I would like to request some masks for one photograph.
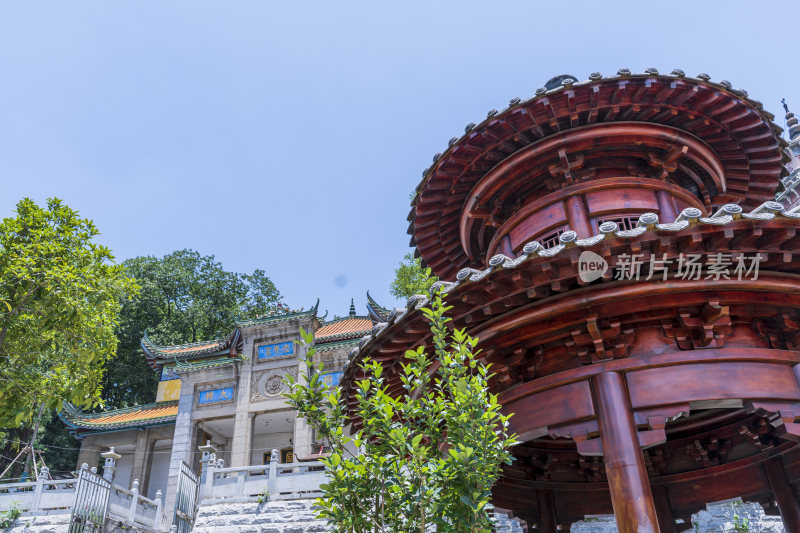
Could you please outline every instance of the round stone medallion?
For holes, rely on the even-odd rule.
[[[274,375],[267,378],[264,385],[264,391],[266,395],[271,396],[275,396],[279,394],[283,391],[284,384],[280,375]]]

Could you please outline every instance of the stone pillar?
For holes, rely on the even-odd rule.
[[[675,519],[673,515],[666,488],[662,485],[653,485],[651,488],[652,490],[658,522],[661,533],[677,533]]]
[[[296,462],[302,457],[306,457],[311,453],[315,453],[317,450],[311,451],[311,429],[305,421],[305,420],[299,417],[295,417],[293,433],[293,444],[294,462]]]
[[[80,470],[82,464],[86,463],[92,467],[97,467],[100,459],[100,449],[96,442],[96,436],[91,435],[81,439],[81,446],[75,470]]]
[[[251,458],[253,423],[254,416],[250,412],[250,394],[252,367],[255,357],[252,341],[247,341],[242,353],[254,354],[252,359],[240,365],[237,392],[237,400],[233,435],[230,450],[231,450],[230,467],[236,467],[250,466]]]
[[[537,532],[541,533],[557,533],[557,519],[555,503],[552,490],[536,490],[537,505],[539,515],[538,524]]]
[[[786,533],[800,533],[800,507],[792,489],[786,478],[782,461],[780,457],[776,457],[764,463],[763,467],[771,490],[779,507]]]
[[[165,498],[164,511],[170,522],[175,510],[178,483],[181,461],[191,466],[193,462],[193,455],[195,448],[195,425],[193,417],[194,397],[194,383],[182,377],[183,382],[181,388],[175,426]]]
[[[231,450],[231,467],[241,467],[250,465],[252,443],[253,423],[254,415],[247,410],[247,404],[245,404],[245,409],[239,409],[238,405],[235,417],[234,428]],[[240,378],[240,385],[242,380]]]
[[[623,376],[616,372],[604,372],[593,377],[593,385],[597,407],[597,415],[604,460],[612,502],[619,533],[659,533],[655,508],[643,456],[639,446],[637,429],[634,422],[633,415]]]
[[[137,438],[135,446],[131,476],[131,480],[141,480],[140,486],[145,493],[147,486],[146,471],[147,462],[149,451],[149,430],[145,429],[137,433]]]

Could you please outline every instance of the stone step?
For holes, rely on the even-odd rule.
[[[255,502],[233,503],[205,503],[200,506],[192,533],[321,533],[331,531],[326,522],[315,518],[313,507],[313,500],[292,500],[288,501],[275,501],[259,504]],[[496,518],[496,533],[522,533],[522,529],[518,523],[501,515]]]
[[[46,515],[30,516],[20,516],[11,527],[4,530],[4,533],[67,533],[71,515],[67,513],[63,514]]]
[[[302,522],[294,522],[263,524],[237,525],[231,525],[211,527],[196,525],[191,533],[299,533],[325,533],[331,531],[326,523],[320,521],[313,523],[304,521]]]
[[[329,530],[326,521],[316,520],[313,508],[313,500],[290,500],[286,501],[273,501],[260,504],[256,502],[228,503],[203,503],[199,508],[193,533],[321,533]]]

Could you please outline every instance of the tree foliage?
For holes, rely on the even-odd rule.
[[[123,304],[117,335],[119,339],[118,355],[106,376],[103,396],[107,407],[121,407],[154,401],[158,378],[146,363],[139,343],[145,330],[154,342],[164,345],[185,343],[222,337],[232,331],[236,319],[261,315],[275,309],[281,300],[280,292],[262,269],[249,274],[226,271],[213,255],[205,256],[193,250],[184,249],[168,254],[161,258],[150,256],[135,257],[124,262],[127,272],[141,287],[139,295]]]
[[[92,221],[84,219],[57,199],[49,199],[45,208],[26,198],[17,203],[16,216],[3,219],[0,230],[0,427],[16,427],[29,420],[42,404],[48,409],[60,409],[63,401],[69,401],[84,408],[99,404],[104,365],[115,353],[118,341],[114,334],[121,303],[135,292],[135,283],[126,276],[122,266],[114,264],[111,250],[95,242],[98,231]]]
[[[314,362],[313,336],[301,331],[306,346],[310,377],[296,382],[290,377],[286,379],[292,390],[284,396],[305,420],[330,442],[333,451],[324,461],[330,482],[322,485],[323,496],[318,502],[318,515],[328,520],[338,533],[396,532],[424,532],[434,525],[438,531],[485,533],[491,532],[490,511],[491,488],[500,476],[502,464],[512,461],[508,448],[516,443],[516,437],[508,433],[508,416],[502,415],[496,396],[488,391],[489,367],[477,358],[476,343],[464,330],[449,330],[446,313],[449,309],[438,291],[433,294],[431,308],[423,309],[433,333],[433,354],[421,347],[407,351],[401,378],[406,394],[397,397],[390,394],[381,363],[367,360],[360,364],[365,377],[353,383],[357,404],[352,415],[361,422],[361,428],[349,436],[344,429],[348,415],[340,390],[327,387],[319,378],[324,365]],[[348,453],[357,448],[361,453]]]
[[[395,277],[390,286],[390,293],[394,296],[401,299],[406,299],[416,294],[427,294],[432,285],[439,279],[431,274],[431,268],[422,268],[420,258],[415,258],[411,251],[405,255],[403,259],[395,270]]]

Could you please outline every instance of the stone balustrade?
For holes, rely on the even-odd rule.
[[[51,514],[68,512],[74,501],[77,478],[52,480],[48,479],[50,471],[43,467],[36,481],[5,483],[0,483],[0,512],[16,507],[26,514]]]
[[[40,472],[36,481],[9,483],[0,483],[0,511],[5,511],[15,507],[21,511],[23,516],[34,516],[50,514],[66,514],[71,512],[75,502],[78,477],[52,480],[48,479],[50,471],[45,467]],[[139,493],[139,481],[135,480],[130,490],[112,483],[109,494],[107,517],[119,523],[135,528],[143,528],[159,531],[165,531],[167,527],[163,515],[163,501],[161,491],[157,491],[156,498],[151,500]],[[88,465],[84,464],[81,469],[88,469]],[[91,471],[96,473],[96,467]]]
[[[109,496],[108,516],[130,526],[142,525],[157,530],[163,527],[163,514],[162,510],[163,502],[161,490],[156,493],[156,498],[152,500],[143,496],[139,492],[139,482],[135,479],[131,491],[113,484]]]
[[[200,483],[200,500],[206,502],[229,501],[245,501],[261,497],[264,501],[312,498],[321,496],[320,486],[326,479],[323,463],[317,461],[309,462],[279,463],[276,459],[278,453],[273,453],[273,460],[268,464],[244,467],[226,468],[221,460],[217,462],[214,453],[204,457]]]

